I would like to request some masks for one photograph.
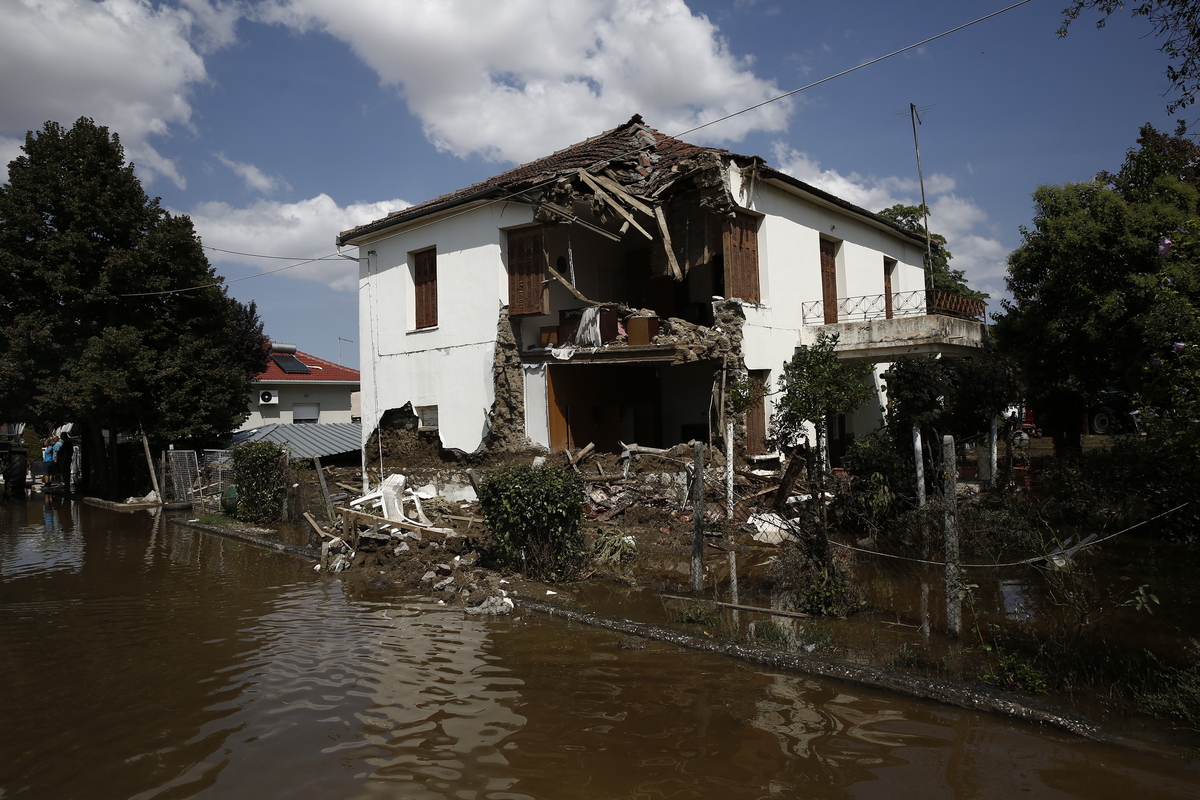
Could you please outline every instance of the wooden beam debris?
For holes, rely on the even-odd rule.
[[[603,304],[589,299],[580,292],[560,273],[552,266],[546,262],[546,268],[553,278],[559,282],[573,295],[582,302],[595,306]]]
[[[582,169],[578,171],[579,177],[592,189],[596,196],[604,201],[626,220],[628,224],[633,226],[647,238],[652,241],[654,237],[639,224],[629,212],[623,206],[616,202],[587,171]]]
[[[668,263],[675,280],[680,281],[683,279],[683,274],[675,255],[667,224],[664,213],[661,206],[655,206],[654,211],[655,217],[658,223],[661,235],[662,235]]]

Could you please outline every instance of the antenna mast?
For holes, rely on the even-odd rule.
[[[927,295],[926,303],[929,307],[932,303],[932,291],[933,287],[931,238],[928,219],[928,207],[926,201],[917,130],[917,125],[922,123],[915,105],[910,102],[910,113],[912,124],[921,196],[921,201],[924,218],[927,251],[925,262],[925,279]]]

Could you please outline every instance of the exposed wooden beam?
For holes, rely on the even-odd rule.
[[[653,236],[640,225],[627,210],[612,198],[591,175],[582,169],[577,172],[583,181],[593,190],[595,194],[603,200],[649,240],[653,241]]]
[[[654,206],[654,213],[662,235],[669,266],[676,280],[683,280],[683,274],[675,256],[664,213],[661,206]]]
[[[558,281],[579,300],[593,306],[601,305],[601,303],[591,300],[578,291],[574,285],[573,285],[552,266],[547,263],[546,268],[553,278]]]

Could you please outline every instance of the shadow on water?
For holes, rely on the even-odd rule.
[[[57,499],[39,500],[0,507],[0,676],[7,700],[0,708],[0,798],[20,797],[591,798],[634,797],[1005,797],[1022,790],[1041,797],[1194,797],[1200,771],[1176,758],[1094,743],[1019,723],[755,666],[528,613],[497,619],[470,617],[410,594],[345,582],[313,571],[309,563],[189,529],[143,512],[125,515]]]

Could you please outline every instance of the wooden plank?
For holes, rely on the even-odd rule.
[[[601,303],[591,300],[578,291],[574,286],[551,265],[547,262],[546,268],[553,278],[563,284],[565,288],[578,299],[583,302],[593,306],[601,305]]]
[[[303,516],[306,520],[321,537],[332,539],[337,538],[323,530],[309,512],[305,512]]]
[[[332,521],[334,518],[333,505],[319,456],[314,456],[314,463],[327,514],[327,519]]]
[[[591,187],[596,195],[602,199],[623,217],[626,221],[640,232],[649,240],[653,241],[653,236],[640,225],[626,209],[615,201],[600,185],[596,180],[583,169],[577,171],[581,179]]]
[[[590,175],[594,179],[607,189],[615,196],[627,204],[632,208],[648,216],[653,217],[653,209],[628,193],[620,183],[606,175],[598,175]]]
[[[663,239],[668,263],[673,275],[676,280],[683,280],[683,274],[677,261],[673,248],[664,213],[661,206],[655,206],[654,211]]]

